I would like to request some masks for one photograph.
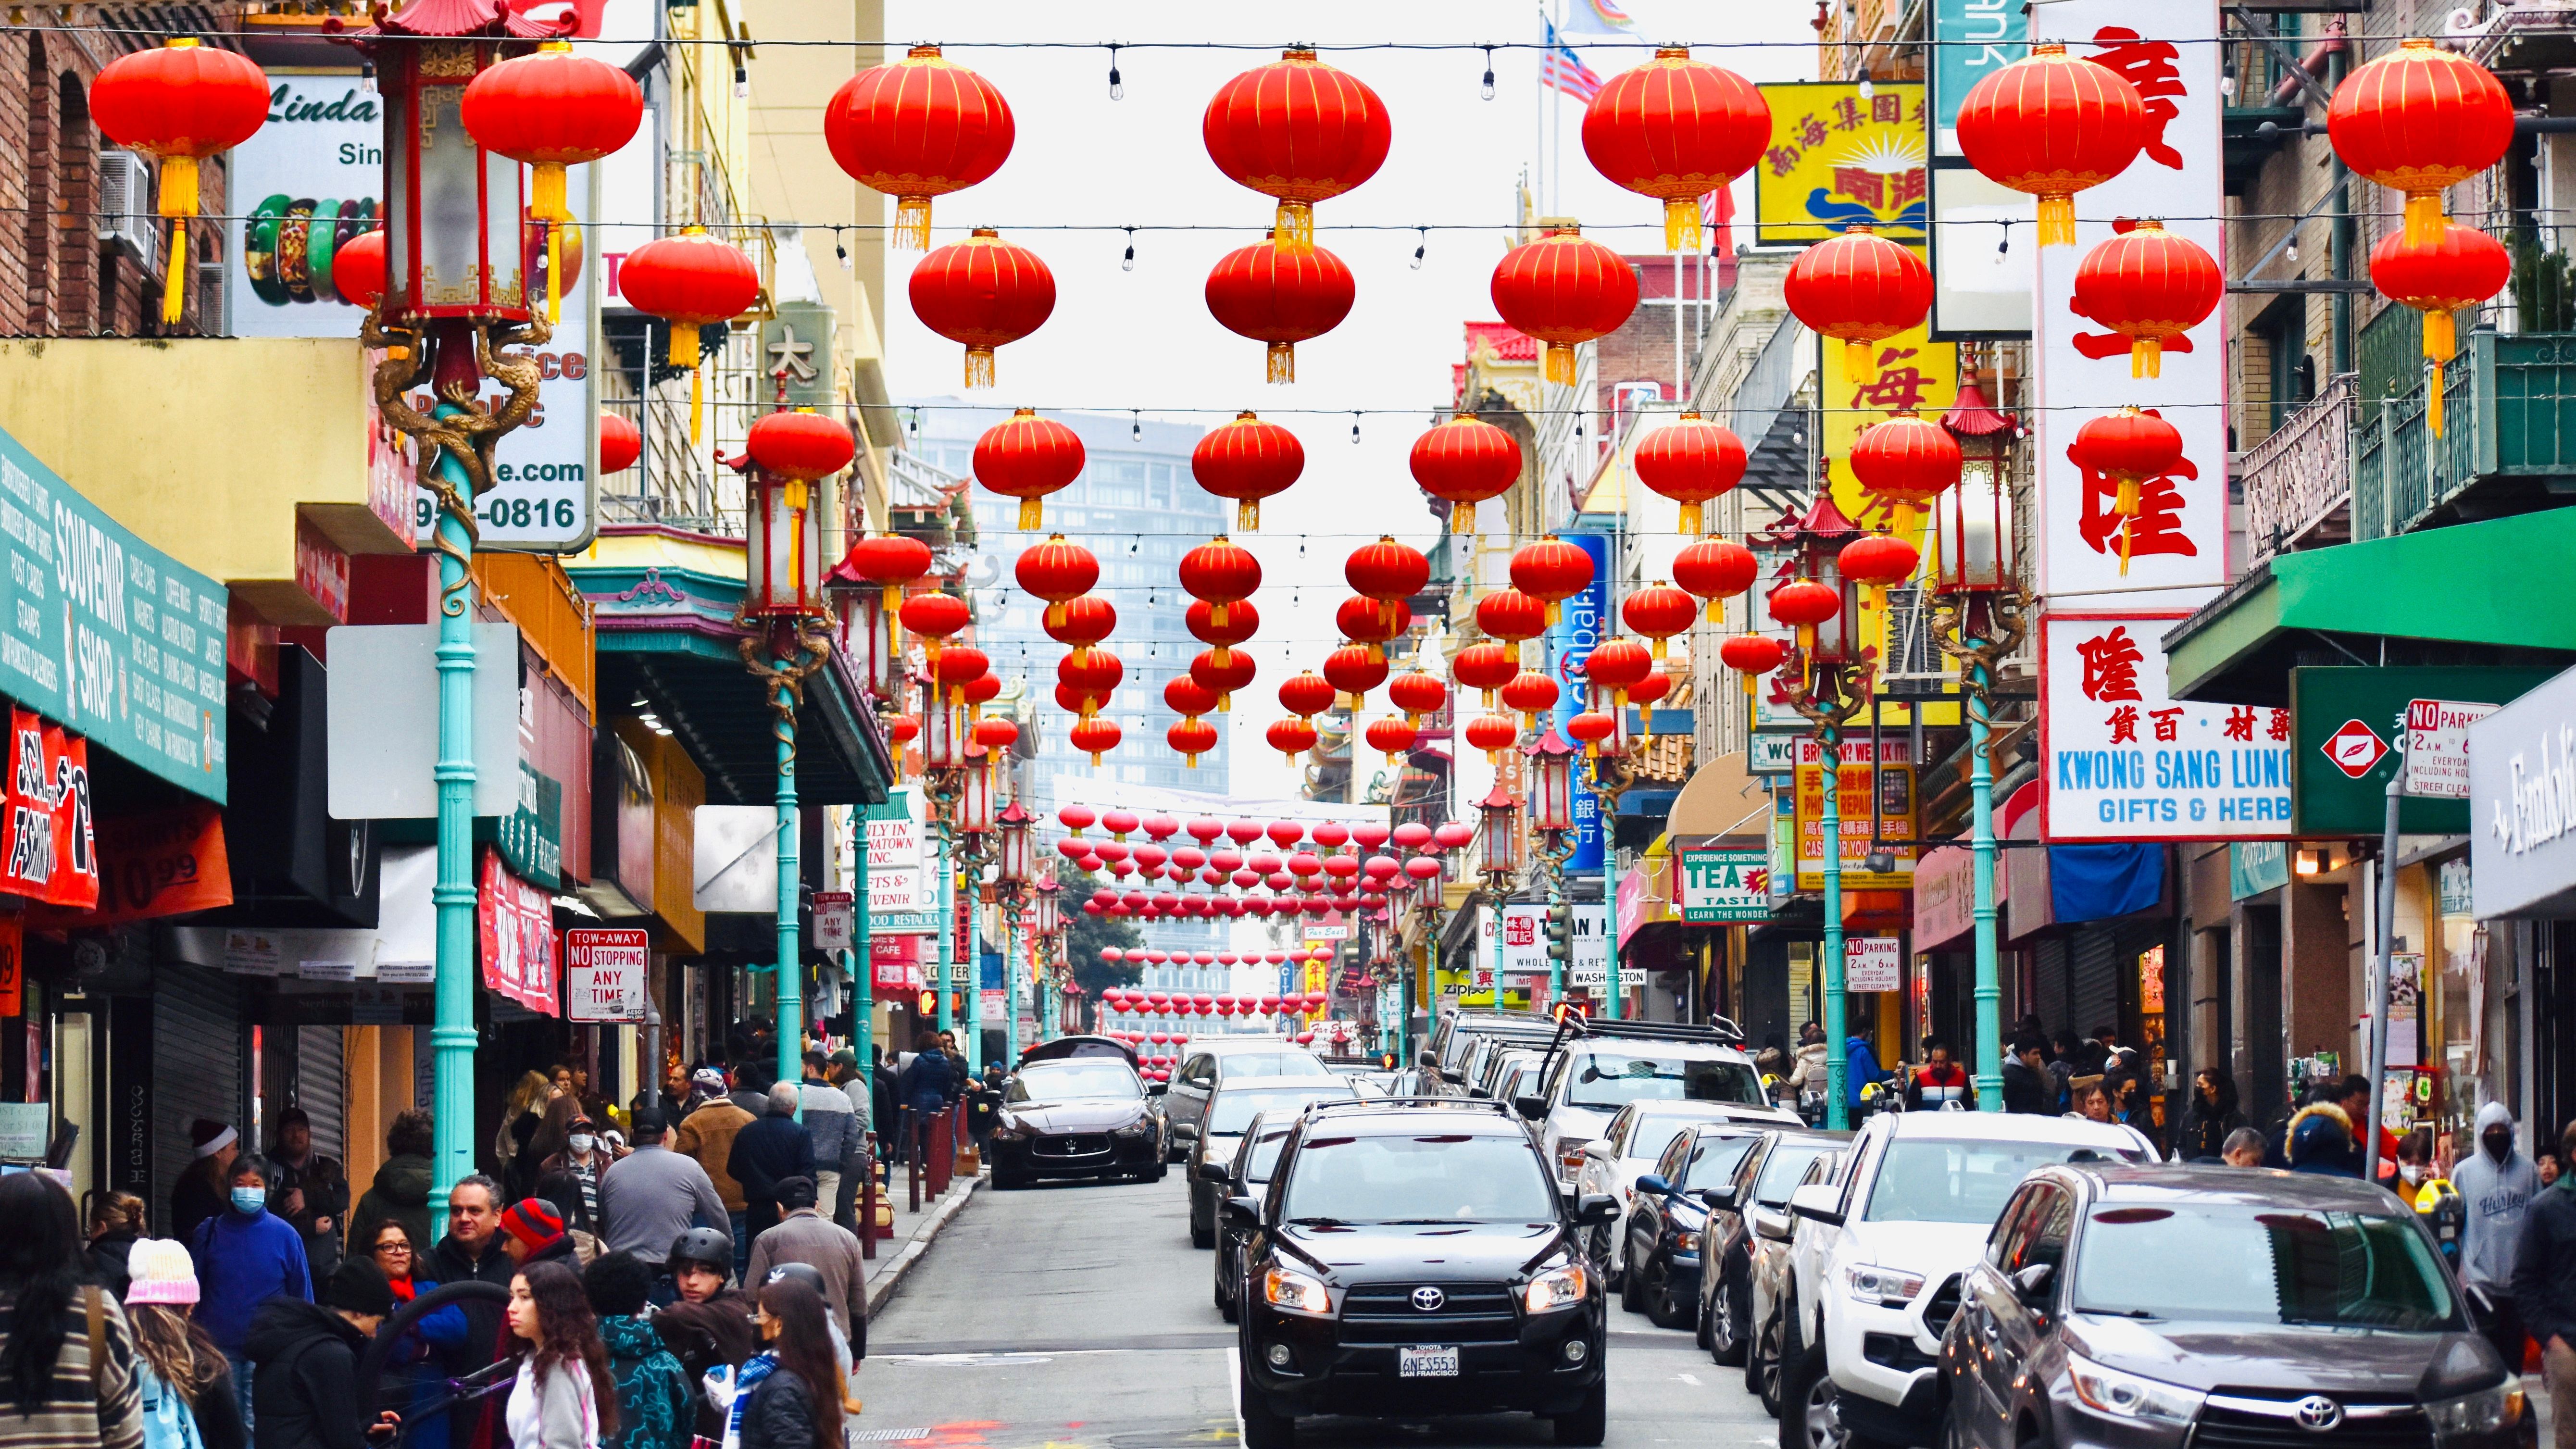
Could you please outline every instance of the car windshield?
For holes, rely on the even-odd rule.
[[[1557,1195],[1526,1137],[1463,1134],[1310,1136],[1302,1145],[1287,1187],[1283,1213],[1285,1220],[1328,1223],[1494,1221],[1539,1223],[1557,1219]]]
[[[1750,1136],[1738,1137],[1704,1139],[1695,1150],[1696,1156],[1689,1166],[1683,1188],[1694,1191],[1727,1185],[1757,1139]]]
[[[1610,1111],[1634,1101],[1683,1100],[1757,1105],[1764,1100],[1757,1075],[1748,1063],[1711,1059],[1694,1059],[1642,1049],[1594,1049],[1577,1054],[1570,1065],[1571,1081],[1566,1100],[1572,1106]]]
[[[1141,1095],[1141,1088],[1133,1071],[1116,1059],[1080,1059],[1028,1066],[1012,1079],[1004,1097],[1011,1102],[1056,1102],[1098,1099],[1132,1099]]]
[[[2105,1205],[2092,1210],[2082,1241],[2073,1295],[2074,1311],[2134,1316],[2427,1331],[2453,1326],[2457,1310],[2432,1246],[2405,1216],[2256,1207]]]
[[[1809,1165],[1832,1149],[1829,1144],[1788,1142],[1776,1145],[1766,1158],[1754,1182],[1752,1195],[1755,1201],[1770,1207],[1784,1206],[1793,1190],[1803,1179]]]
[[[1314,1087],[1220,1091],[1209,1106],[1206,1131],[1211,1134],[1242,1134],[1256,1115],[1266,1111],[1283,1110],[1293,1116],[1296,1109],[1310,1102],[1353,1099],[1357,1094],[1348,1086],[1328,1076]]]
[[[1248,1052],[1227,1054],[1220,1059],[1224,1076],[1236,1079],[1263,1077],[1305,1077],[1330,1078],[1335,1075],[1319,1058],[1302,1051],[1285,1050],[1276,1052]]]
[[[1991,1224],[2022,1177],[2038,1167],[2065,1162],[2077,1151],[2093,1150],[2070,1143],[1911,1139],[1890,1143],[1872,1187],[1865,1220]]]

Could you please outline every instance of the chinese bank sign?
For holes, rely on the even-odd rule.
[[[2576,672],[2561,675],[2467,727],[2473,913],[2478,917],[2576,918]]]

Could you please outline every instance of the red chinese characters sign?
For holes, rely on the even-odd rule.
[[[558,962],[550,894],[510,872],[495,850],[484,850],[477,910],[484,986],[535,1012],[557,1016]]]
[[[2286,835],[2290,829],[2291,723],[2287,709],[2189,703],[2169,698],[2159,639],[2182,616],[2057,613],[2042,624],[2042,836],[2058,842],[2268,838]]]

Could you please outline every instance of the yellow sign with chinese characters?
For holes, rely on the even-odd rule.
[[[1865,97],[1858,82],[1804,82],[1761,85],[1772,116],[1771,139],[1756,167],[1756,241],[1763,245],[1819,242],[1858,223],[1910,244],[1921,244],[1928,226],[1928,150],[1924,88],[1920,83],[1877,82]]]
[[[1908,408],[1936,421],[1954,404],[1958,390],[1959,350],[1956,344],[1932,342],[1922,326],[1875,345],[1877,380],[1864,384],[1850,379],[1844,346],[1827,338],[1821,345],[1820,385],[1824,402],[1821,461],[1834,505],[1861,528],[1902,536],[1928,558],[1933,549],[1928,510],[1913,510],[1900,528],[1897,508],[1860,486],[1847,463],[1854,443],[1865,428],[1893,412]],[[1884,610],[1871,610],[1865,602],[1861,636],[1886,654],[1887,626]],[[1958,723],[1955,703],[1926,702],[1924,723],[1949,726]],[[1909,722],[1902,702],[1881,701],[1881,723]],[[1945,659],[1945,672],[1955,672],[1955,666]]]

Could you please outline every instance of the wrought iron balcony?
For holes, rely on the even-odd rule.
[[[2444,368],[2445,434],[2435,438],[2426,424],[2425,385],[2390,398],[2354,431],[2351,536],[2356,539],[2382,538],[2432,524],[2517,514],[2560,505],[2576,490],[2576,332],[2503,334],[2482,330],[2466,335],[2463,348]]]
[[[2351,440],[2356,409],[2354,377],[2348,374],[2334,377],[2325,390],[2246,454],[2241,467],[2248,546],[2255,561],[2295,549],[2344,542],[2351,536],[2352,470]]]

